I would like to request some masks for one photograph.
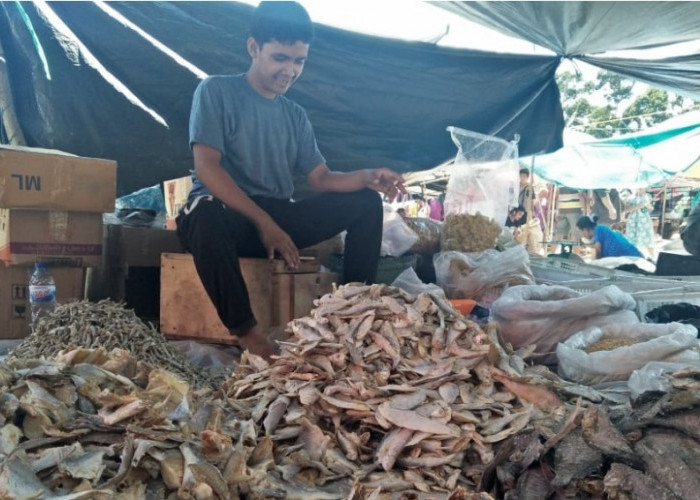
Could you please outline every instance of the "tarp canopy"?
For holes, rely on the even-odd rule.
[[[548,49],[562,57],[581,60],[590,64],[700,101],[700,52],[696,51],[690,55],[679,55],[681,48],[675,44],[700,40],[700,2],[636,1],[629,2],[593,1],[531,1],[461,2],[435,2],[439,6],[503,33],[526,40]],[[638,54],[612,56],[608,52],[645,49],[658,49],[664,47],[670,49],[664,57],[652,58]]]
[[[563,114],[554,75],[562,57],[573,57],[700,100],[699,55],[644,61],[626,58],[606,59],[602,51],[649,47],[700,39],[700,2],[435,2],[469,18],[555,51],[553,57],[497,54],[368,36],[319,25],[303,77],[287,94],[306,108],[330,167],[345,171],[384,164],[403,172],[432,168],[457,154],[445,127],[454,126],[511,141],[518,133],[520,155],[553,152],[562,146]],[[0,46],[14,111],[27,145],[67,151],[79,155],[118,160],[118,195],[187,174],[192,165],[186,132],[193,88],[208,74],[245,72],[250,62],[244,47],[252,6],[233,2],[0,2]]]
[[[544,179],[559,185],[579,189],[618,188],[654,185],[689,169],[700,159],[700,112],[692,112],[663,122],[642,132],[613,138],[581,142],[566,145],[554,153],[521,158],[521,165],[533,167],[536,174]]]
[[[0,2],[0,40],[17,116],[28,145],[56,149],[84,156],[108,158],[118,160],[118,193],[123,194],[172,178],[184,176],[192,166],[187,130],[191,99],[196,86],[206,74],[243,73],[251,63],[245,47],[252,6],[232,2]],[[385,164],[402,172],[432,167],[457,154],[446,127],[451,125],[509,140],[520,134],[520,152],[552,151],[560,146],[563,121],[559,94],[554,77],[558,62],[556,57],[497,54],[368,36],[318,25],[304,74],[287,95],[305,108],[315,129],[320,148],[332,168],[346,171]]]

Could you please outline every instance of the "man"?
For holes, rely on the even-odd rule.
[[[586,215],[598,215],[600,224],[612,225],[620,221],[619,216],[621,212],[621,206],[619,194],[616,189],[597,189],[589,191],[588,195]]]
[[[282,257],[290,267],[299,266],[299,249],[326,240],[346,230],[343,282],[373,282],[377,271],[382,233],[383,207],[378,191],[392,198],[400,191],[405,192],[401,175],[385,168],[342,173],[329,170],[318,148],[312,128],[304,110],[284,95],[301,74],[308,56],[313,26],[306,10],[296,2],[261,2],[254,13],[247,47],[252,63],[245,74],[212,76],[201,82],[194,95],[190,119],[190,142],[194,158],[193,184],[187,203],[177,219],[178,234],[185,249],[192,253],[198,274],[222,321],[243,348],[267,358],[276,351],[256,325],[238,257]],[[322,194],[296,202],[292,200],[294,172],[305,175],[311,187]]]
[[[560,187],[557,192],[556,201],[554,237],[555,240],[575,241],[580,239],[580,233],[576,226],[578,219],[584,214],[584,209],[586,202],[586,197],[584,193],[577,190],[565,187]]]

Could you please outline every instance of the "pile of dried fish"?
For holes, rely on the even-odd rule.
[[[288,327],[293,339],[284,344],[283,354],[270,365],[255,356],[244,356],[234,375],[221,389],[237,409],[238,418],[254,422],[258,447],[248,446],[240,460],[242,477],[249,476],[261,443],[267,443],[265,458],[269,474],[297,492],[307,490],[307,495],[290,494],[286,498],[344,498],[343,491],[348,498],[389,498],[393,495],[428,493],[435,499],[477,491],[483,474],[494,458],[493,445],[535,425],[544,434],[553,439],[566,424],[568,407],[546,386],[523,383],[497,341],[493,324],[484,330],[455,311],[448,303],[425,293],[415,297],[397,288],[380,285],[348,284],[319,299],[310,316],[293,320]]]
[[[164,499],[173,491],[175,498],[213,498],[211,481],[201,478],[218,469],[206,460],[201,438],[207,430],[190,417],[197,409],[197,401],[207,394],[192,394],[184,380],[164,370],[153,369],[123,350],[116,350],[109,354],[104,350],[73,349],[59,354],[54,360],[16,359],[0,366],[0,499],[52,498],[57,494],[66,500],[89,499]]]
[[[496,456],[485,472],[479,487],[498,498],[512,499],[583,498],[599,499],[672,500],[695,500],[700,490],[700,370],[687,369],[669,375],[671,391],[648,393],[625,412],[609,412],[604,405],[590,406],[575,417],[554,443],[534,430],[522,432],[499,445]]]
[[[43,357],[49,359],[68,347],[96,348],[100,347],[110,350],[116,348],[129,350],[137,359],[178,374],[194,387],[210,386],[217,387],[224,379],[206,369],[196,368],[179,349],[171,345],[164,335],[139,319],[132,310],[127,309],[122,305],[105,299],[96,303],[85,301],[74,301],[57,307],[55,312],[41,320],[29,336],[10,353],[9,359],[31,359]]]

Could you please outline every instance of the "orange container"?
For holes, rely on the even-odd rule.
[[[473,309],[476,304],[476,301],[471,299],[450,299],[450,302],[456,310],[457,310],[463,315],[468,315]]]

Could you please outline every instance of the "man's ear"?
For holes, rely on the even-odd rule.
[[[260,50],[260,47],[258,43],[253,37],[249,37],[247,40],[247,49],[249,54],[252,58],[256,58],[259,54]]]

